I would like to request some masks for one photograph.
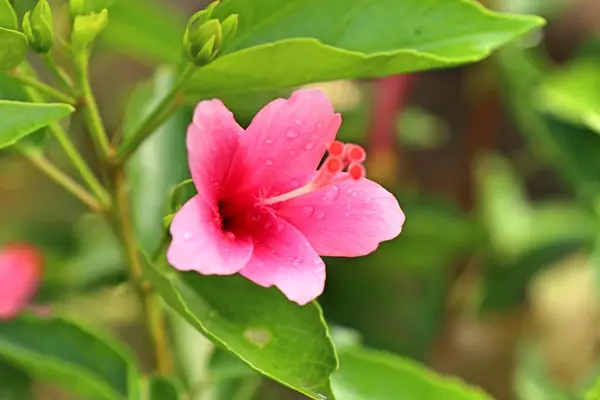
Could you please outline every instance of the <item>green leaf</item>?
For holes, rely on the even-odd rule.
[[[330,376],[337,367],[336,355],[329,337],[320,307],[315,302],[301,307],[289,301],[275,288],[264,289],[240,276],[202,276],[194,272],[162,274],[154,267],[146,267],[146,276],[170,307],[184,318],[200,332],[216,343],[221,345],[259,372],[314,399],[333,399],[330,388]]]
[[[138,371],[130,356],[110,340],[61,318],[42,318],[31,315],[23,315],[17,319],[0,323],[0,355],[35,376],[61,386],[92,400],[126,400],[138,398]]]
[[[50,103],[46,104],[38,103],[28,103],[4,100],[0,100],[0,149],[14,144],[21,139],[35,132],[39,129],[63,118],[75,111],[70,105],[58,103]]]
[[[239,27],[236,35],[220,57],[201,70],[190,85],[189,90],[212,96],[226,93],[287,87],[314,82],[342,79],[376,77],[459,65],[483,59],[495,49],[543,24],[541,17],[506,15],[489,11],[473,0],[429,0],[425,3],[421,0],[332,0],[325,2],[318,0],[289,0],[282,6],[279,0],[232,0],[221,3],[212,16],[221,20],[231,14],[239,14]]]
[[[358,348],[349,348],[339,353],[340,363],[340,369],[333,376],[333,384],[334,392],[338,400],[388,400],[392,399],[413,400],[491,400],[492,398],[481,390],[476,388],[470,387],[457,380],[441,376],[413,361],[389,354]]]
[[[600,134],[600,60],[593,61],[589,60],[572,63],[574,64],[562,70],[551,74],[545,78],[536,102],[542,110],[552,113],[559,118],[576,125],[585,126]]]
[[[180,383],[174,380],[162,377],[154,377],[147,382],[147,392],[144,400],[181,400],[183,397],[183,391]]]
[[[71,44],[74,51],[77,52],[85,51],[107,25],[108,21],[108,11],[105,9],[97,13],[86,15],[80,15],[75,17],[73,23],[73,28],[71,34]]]
[[[588,391],[585,396],[585,400],[600,400],[600,377],[595,383],[591,390]]]
[[[26,36],[20,32],[13,30],[0,27],[0,71],[5,71],[16,67],[25,59],[28,48],[28,44]]]
[[[182,42],[185,26],[185,18],[163,2],[159,2],[155,0],[119,0],[110,9],[110,22],[102,37],[102,41],[111,47],[127,55],[146,60],[173,63],[179,61],[183,55]]]
[[[211,382],[210,389],[211,399],[216,400],[251,400],[261,384],[261,377],[240,360],[229,353],[219,348],[215,348],[213,353],[209,361],[209,367]]]
[[[16,14],[9,0],[0,0],[0,28],[5,28],[11,30],[18,30],[18,22]]]
[[[434,342],[439,336],[447,296],[448,266],[453,264],[462,255],[471,254],[478,245],[479,230],[470,218],[456,210],[452,205],[439,200],[422,197],[399,196],[399,201],[410,220],[397,240],[381,243],[377,251],[365,257],[351,258],[327,258],[326,263],[328,268],[327,289],[320,299],[329,321],[357,330],[363,335],[365,343],[374,347],[387,349],[422,361],[427,357]]]
[[[150,254],[154,254],[164,237],[164,228],[162,218],[168,210],[169,196],[175,186],[188,177],[187,154],[185,143],[187,128],[192,118],[192,110],[185,107],[180,109],[145,141],[129,162],[127,167],[131,181],[131,198],[134,223],[137,236],[144,251]],[[143,119],[166,94],[169,90],[175,78],[175,74],[169,69],[164,68],[158,70],[152,82],[139,87],[133,94],[130,100],[124,128],[126,132],[133,132],[138,124],[142,123]]]
[[[0,386],[0,400],[28,400],[32,399],[31,388],[32,384],[30,376],[22,370],[14,367],[10,364],[6,363],[2,357],[0,357],[0,382],[3,382]]]

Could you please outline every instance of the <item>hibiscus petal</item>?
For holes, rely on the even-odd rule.
[[[261,231],[254,233],[254,252],[252,258],[240,272],[245,277],[262,286],[268,287],[274,285],[280,289],[288,299],[300,305],[304,305],[318,297],[323,292],[325,281],[325,266],[322,260],[310,245],[307,240],[296,228],[285,221],[269,214],[263,222]]]
[[[247,262],[251,258],[253,247],[252,239],[249,235],[241,234],[237,235],[230,232],[225,233],[221,229],[221,223],[215,207],[210,205],[198,195],[187,202],[176,214],[171,225],[172,242],[167,252],[167,260],[175,268],[186,271],[193,270],[203,274],[229,275],[238,272]]]
[[[9,319],[17,315],[27,304],[37,289],[41,273],[41,256],[34,250],[26,246],[18,245],[8,246],[0,252],[0,320]]]
[[[393,195],[376,183],[367,179],[362,179],[357,181],[349,180],[282,203],[277,211],[278,215],[299,229],[319,254],[325,256],[357,257],[369,254],[377,248],[380,242],[395,238],[401,231],[405,217]]]
[[[282,192],[304,183],[299,180],[305,174],[316,169],[329,144],[334,140],[341,123],[341,115],[335,114],[331,102],[325,94],[318,90],[298,90],[288,99],[278,99],[265,106],[255,117],[245,133],[240,139],[240,149],[233,162],[234,171],[244,171],[230,183],[230,188],[252,190],[261,188],[273,194]]]
[[[217,100],[201,101],[196,107],[192,124],[188,127],[187,142],[189,165],[193,180],[199,194],[207,201],[212,203],[222,190],[229,174],[233,158],[238,148],[239,137],[244,131],[237,123],[232,114],[221,101]]]

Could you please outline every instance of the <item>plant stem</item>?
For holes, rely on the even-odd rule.
[[[188,63],[169,92],[152,111],[149,115],[136,131],[136,132],[130,135],[130,139],[126,141],[118,151],[115,160],[115,165],[122,165],[137,149],[168,117],[178,107],[179,99],[182,94],[182,88],[192,76],[196,70],[196,66]]]
[[[60,124],[55,122],[49,125],[48,129],[52,135],[57,141],[70,161],[92,192],[104,206],[105,208],[109,208],[111,203],[111,199],[109,194],[98,180],[69,137]],[[45,102],[44,97],[35,89],[27,87],[25,90],[31,101],[38,102]],[[20,75],[30,75],[34,73],[30,66],[24,62],[20,68]]]
[[[138,255],[138,246],[135,239],[133,224],[130,212],[130,205],[126,190],[124,172],[121,167],[117,167],[112,174],[116,202],[115,229],[120,237],[128,260],[130,281],[137,291],[141,300],[148,330],[153,344],[155,361],[160,374],[166,376],[172,375],[173,371],[172,357],[167,334],[165,316],[157,295],[148,283],[143,281],[143,270]]]
[[[75,55],[75,64],[77,72],[78,88],[81,92],[84,117],[90,131],[90,134],[98,152],[100,160],[103,161],[108,158],[110,151],[110,146],[107,134],[102,120],[99,111],[96,101],[93,95],[89,79],[88,67],[89,65],[89,58],[87,53],[83,52]]]
[[[40,81],[34,77],[21,74],[18,70],[14,70],[8,73],[9,76],[22,84],[30,87],[35,89],[39,92],[62,102],[72,105],[76,105],[76,100],[72,97]]]
[[[73,95],[75,90],[74,89],[74,84],[72,80],[68,74],[56,63],[51,53],[40,56],[45,63],[49,69],[55,76],[68,90],[71,95]]]
[[[36,167],[68,192],[72,194],[76,197],[83,203],[89,207],[93,212],[101,212],[103,209],[102,205],[90,194],[82,187],[58,168],[39,151],[33,151],[20,147],[21,154],[26,158]]]

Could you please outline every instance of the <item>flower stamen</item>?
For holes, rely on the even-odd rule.
[[[349,179],[358,180],[364,178],[366,174],[365,168],[362,164],[366,158],[366,152],[362,146],[354,144],[345,144],[339,141],[334,141],[328,147],[328,156],[317,171],[316,176],[305,185],[289,192],[268,198],[261,199],[261,203],[267,205],[273,204],[289,200],[293,198],[308,194],[328,186],[342,182]],[[340,175],[345,169],[348,174]]]

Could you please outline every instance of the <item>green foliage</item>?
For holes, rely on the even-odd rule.
[[[108,11],[104,9],[100,12],[87,15],[79,15],[74,18],[73,27],[71,34],[71,44],[74,51],[79,52],[86,51],[91,44],[106,26],[108,22]]]
[[[7,400],[31,400],[31,377],[23,371],[14,367],[6,362],[1,356],[0,358],[0,381],[3,383],[0,386],[0,399]]]
[[[0,323],[0,355],[37,377],[70,389],[92,400],[119,400],[132,399],[138,397],[138,372],[130,356],[117,345],[99,335],[61,318],[54,317],[50,318],[38,317],[31,315],[24,315],[15,320]]]
[[[40,0],[35,7],[32,12],[27,12],[23,18],[23,31],[27,37],[30,45],[36,53],[48,54],[52,49],[54,37],[52,12],[49,4],[47,0]]]
[[[13,30],[17,30],[18,26],[17,16],[12,6],[8,0],[0,0],[0,28],[3,28]]]
[[[0,27],[0,71],[5,71],[16,67],[24,60],[28,49],[27,37],[23,34],[17,31]]]
[[[183,399],[183,392],[180,383],[174,380],[162,377],[155,377],[148,380],[146,387],[146,393],[145,400],[179,400]]]
[[[349,3],[341,0],[327,2],[294,0],[287,2],[285,8],[276,0],[251,2],[234,0],[219,4],[213,15],[223,18],[231,14],[239,14],[239,27],[236,35],[221,57],[202,70],[191,84],[189,90],[210,96],[255,90],[265,90],[336,79],[374,77],[458,65],[479,60],[487,56],[491,51],[513,39],[543,24],[539,17],[512,16],[489,12],[473,1],[431,0],[426,8],[420,0],[398,2],[393,0]],[[397,31],[397,23],[404,20],[410,14],[410,24]],[[446,24],[432,21],[453,21]],[[341,21],[338,25],[330,21]]]
[[[149,254],[155,254],[165,235],[162,218],[168,211],[168,197],[173,187],[189,176],[185,141],[185,136],[192,113],[189,108],[182,108],[160,127],[154,133],[141,147],[127,165],[132,187],[131,197],[133,217],[137,236],[141,243],[142,248]],[[139,86],[131,96],[124,128],[126,132],[134,132],[136,127],[169,90],[174,81],[174,72],[166,68],[158,70],[151,82]]]
[[[315,302],[302,307],[290,302],[277,289],[264,289],[239,276],[202,276],[196,273],[162,273],[150,265],[146,269],[146,276],[170,307],[211,340],[223,346],[259,372],[314,399],[331,398],[330,376],[337,367],[337,361],[320,308]]]
[[[18,102],[5,100],[0,100],[0,149],[14,144],[26,136],[51,123],[59,120],[67,116],[75,110],[68,104],[45,104]]]
[[[600,134],[600,73],[600,60],[583,60],[575,62],[567,68],[548,74],[542,83],[537,103],[541,108],[570,123],[588,128]]]
[[[337,400],[387,400],[396,398],[406,400],[491,400],[492,398],[481,390],[469,387],[457,380],[442,377],[413,361],[388,354],[359,348],[347,348],[340,352],[340,369],[333,376],[333,387]]]

